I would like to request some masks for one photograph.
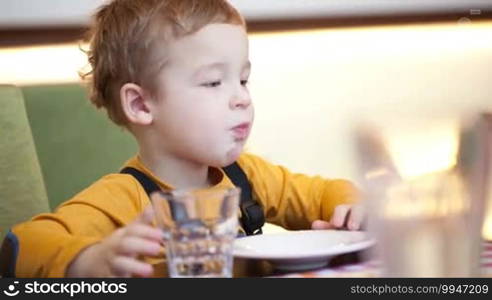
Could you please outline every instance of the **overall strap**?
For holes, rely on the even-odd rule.
[[[141,185],[144,189],[148,196],[150,197],[151,193],[160,190],[159,186],[147,176],[147,175],[140,171],[134,168],[130,167],[126,167],[120,171],[120,173],[132,175]]]
[[[157,191],[161,191],[160,187],[151,179],[147,175],[140,171],[134,168],[130,167],[126,167],[120,171],[120,173],[132,175],[141,185],[144,189],[149,198],[152,193]],[[183,221],[188,220],[188,215],[185,208],[184,208],[183,204],[179,203],[169,203],[172,215],[177,220]]]
[[[247,235],[253,235],[262,234],[262,227],[265,222],[265,217],[261,206],[257,202],[253,200],[252,189],[245,173],[235,161],[233,164],[223,168],[224,171],[234,184],[236,186],[241,188],[241,197],[240,201],[241,217],[241,224]]]

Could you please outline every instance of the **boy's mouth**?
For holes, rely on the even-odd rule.
[[[245,122],[238,125],[231,128],[231,129],[233,132],[235,138],[240,140],[245,139],[246,139],[249,134],[250,128],[250,124],[249,122]]]

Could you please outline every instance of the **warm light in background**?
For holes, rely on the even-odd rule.
[[[439,218],[454,215],[464,215],[469,210],[469,197],[462,177],[456,168],[458,157],[460,126],[459,122],[445,119],[427,120],[418,114],[410,116],[399,116],[389,117],[372,124],[366,124],[362,130],[372,132],[367,136],[373,136],[374,140],[365,138],[360,141],[365,143],[360,158],[378,164],[371,167],[365,175],[368,189],[380,189],[385,192],[374,200],[382,205],[382,209],[378,209],[385,218],[398,219],[425,218]]]
[[[471,49],[476,48],[490,47],[490,41],[483,37],[490,34],[492,24],[488,22],[475,22],[471,24],[458,25],[446,23],[442,24],[395,26],[364,27],[272,33],[250,34],[253,67],[261,69],[262,60],[274,58],[285,62],[285,68],[293,68],[297,65],[307,65],[313,61],[326,61],[325,52],[316,50],[330,47],[330,59],[340,59],[359,55],[363,52],[365,56],[378,55],[404,55],[408,52],[416,54],[425,52],[439,58],[440,49],[446,50],[453,49],[459,51],[463,48]],[[79,80],[78,71],[87,66],[87,57],[80,49],[80,43],[0,49],[0,83],[8,83],[22,85],[43,83],[75,82]],[[281,51],[290,47],[296,50],[299,56],[294,58],[288,51]],[[82,45],[85,50],[88,45]]]
[[[485,211],[484,214],[484,221],[482,231],[482,236],[483,236],[485,240],[492,241],[492,184],[489,183],[488,189],[486,194],[486,198],[487,200],[484,206]]]
[[[376,26],[333,29],[325,29],[302,31],[295,31],[279,33],[263,33],[250,35],[251,44],[255,46],[257,40],[261,42],[262,47],[257,49],[252,48],[253,54],[257,52],[263,57],[274,57],[283,59],[289,64],[304,64],[306,60],[326,60],[322,53],[316,50],[323,48],[330,48],[330,55],[339,58],[350,57],[354,55],[358,56],[362,52],[366,56],[387,54],[405,57],[409,54],[417,55],[423,52],[434,57],[439,58],[439,50],[450,51],[459,51],[463,49],[490,47],[490,41],[483,37],[490,34],[492,22],[474,22],[474,23],[458,25],[455,23]],[[288,51],[278,51],[286,46],[298,50],[302,58],[290,56]]]
[[[6,83],[20,85],[55,83],[75,82],[79,80],[78,72],[87,67],[87,57],[79,48],[78,44],[64,44],[60,45],[55,45],[31,47],[0,49],[0,83],[4,84]]]
[[[492,241],[492,209],[489,208],[486,212],[482,231],[482,235],[484,239],[488,241]]]
[[[417,118],[412,123],[408,123],[403,127],[396,126],[388,121],[388,128],[385,128],[383,135],[391,157],[400,175],[405,178],[412,178],[435,172],[448,170],[456,166],[459,142],[459,124],[455,122],[449,121],[436,124],[429,124]]]

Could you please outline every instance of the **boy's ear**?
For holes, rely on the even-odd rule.
[[[127,118],[130,123],[141,125],[148,125],[152,123],[153,118],[150,112],[148,104],[149,100],[148,95],[139,85],[132,83],[126,83],[121,87],[120,92],[120,99],[123,111]]]

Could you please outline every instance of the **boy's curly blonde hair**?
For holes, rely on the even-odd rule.
[[[88,80],[90,86],[92,103],[99,108],[104,107],[110,117],[117,125],[127,126],[127,120],[123,112],[119,96],[119,91],[123,84],[131,82],[139,85],[152,92],[155,88],[154,79],[162,65],[166,42],[196,32],[208,24],[217,23],[225,23],[246,26],[244,20],[237,10],[225,0],[114,0],[99,9],[93,18],[93,24],[89,33],[90,46],[86,52],[91,69],[88,73],[81,74],[82,79]]]

